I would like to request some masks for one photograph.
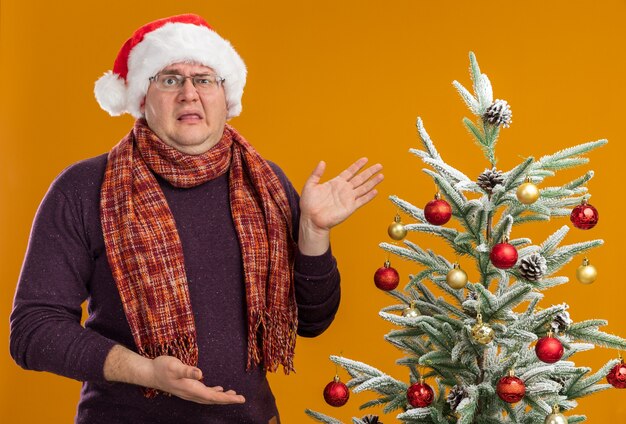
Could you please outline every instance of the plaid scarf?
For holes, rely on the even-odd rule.
[[[281,364],[286,372],[292,371],[297,325],[297,312],[293,282],[295,244],[292,238],[292,217],[285,190],[270,166],[234,128],[226,124],[222,139],[207,152],[198,156],[184,154],[162,142],[150,129],[144,119],[139,119],[128,135],[110,151],[101,192],[101,221],[108,260],[138,352],[149,359],[164,355],[175,356],[188,365],[197,365],[198,351],[195,324],[190,301],[181,242],[173,217],[153,172],[160,176],[176,187],[194,187],[229,172],[229,187],[232,215],[241,248],[246,289],[248,324],[248,369],[262,363],[267,370],[275,371]],[[146,396],[154,396],[157,391],[147,391]]]

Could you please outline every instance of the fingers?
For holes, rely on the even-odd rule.
[[[245,399],[243,395],[239,395],[233,390],[229,390],[225,392],[223,391],[214,391],[209,397],[210,399],[205,402],[203,401],[198,403],[217,404],[238,404],[245,403]]]
[[[357,209],[373,200],[378,193],[376,189],[372,190],[366,194],[356,199],[355,204],[356,202],[356,209]]]
[[[190,366],[187,366],[181,363],[181,364],[184,368],[181,369],[179,374],[180,378],[187,378],[197,380],[201,380],[202,378],[202,371],[198,368]]]
[[[363,184],[359,186],[355,189],[355,197],[358,198],[367,194],[376,186],[382,182],[384,178],[383,174],[379,174],[374,177],[368,180]]]
[[[196,380],[179,380],[177,387],[175,387],[169,392],[183,399],[202,404],[239,404],[245,402],[245,398],[241,395],[239,395],[233,390],[224,391],[223,386],[208,387]]]
[[[314,185],[318,184],[324,172],[326,167],[326,163],[324,161],[320,161],[307,180],[305,184],[305,187],[309,185]]]
[[[237,404],[246,402],[244,396],[238,394],[233,390],[224,391],[224,390],[221,386],[217,386],[218,390],[214,387],[215,388],[204,387],[203,393],[201,393],[202,397],[197,403],[216,404]]]
[[[359,188],[363,184],[369,180],[372,176],[380,172],[383,168],[381,164],[375,164],[354,177],[350,182],[355,189]],[[383,174],[378,174],[381,175]]]
[[[351,180],[368,161],[368,159],[364,157],[362,158],[361,158],[356,161],[345,170],[340,173],[339,176],[344,179],[348,181]]]
[[[382,164],[375,164],[359,174],[359,171],[367,164],[368,159],[364,157],[357,160],[346,169],[339,174],[339,178],[346,180],[351,182],[354,188],[358,187],[374,175],[382,170]],[[307,180],[306,185],[319,183],[327,164],[323,161],[320,162]]]

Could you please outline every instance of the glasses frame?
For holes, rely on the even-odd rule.
[[[162,87],[158,84],[155,84],[156,88],[162,91],[171,92],[180,91],[184,86],[187,79],[191,80],[192,84],[197,91],[202,92],[210,91],[213,89],[213,85],[204,87],[201,85],[197,85],[196,79],[206,79],[210,77],[215,80],[215,88],[218,88],[223,85],[225,78],[218,75],[210,74],[200,74],[189,76],[173,73],[158,73],[148,78],[151,83],[157,83],[158,78],[163,75],[173,77],[177,80],[177,84],[167,88]]]

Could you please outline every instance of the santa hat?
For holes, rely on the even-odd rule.
[[[150,78],[169,65],[180,62],[191,62],[210,67],[220,76],[225,78],[224,85],[229,118],[238,116],[242,110],[241,101],[247,73],[245,64],[229,42],[222,38],[199,16],[192,14],[185,14],[153,21],[139,28],[123,45],[116,58],[113,68],[96,81],[94,92],[99,105],[112,116],[129,113],[136,118],[142,117],[140,106],[147,92]]]

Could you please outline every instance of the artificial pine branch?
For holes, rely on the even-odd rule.
[[[519,218],[514,223],[519,224],[528,222],[532,222],[549,221],[551,216],[545,215],[535,214],[537,215],[530,215]]]
[[[606,348],[622,350],[626,349],[626,340],[620,337],[600,331],[596,329],[589,329],[573,330],[569,329],[566,334],[571,337],[577,340],[588,342],[598,346],[601,346]]]
[[[463,311],[447,302],[442,298],[438,298],[436,303],[439,308],[444,311],[446,311],[450,314],[457,317],[459,319],[463,319],[467,316],[466,315]]]
[[[431,275],[435,273],[435,271],[431,269],[426,269],[413,276],[411,276],[409,283],[406,285],[405,290],[409,290],[419,283],[426,279],[431,277]]]
[[[507,192],[516,188],[524,179],[529,172],[532,166],[534,159],[533,157],[529,157],[510,171],[503,174],[505,176],[505,180],[503,192]]]
[[[572,324],[569,328],[568,332],[573,332],[585,330],[592,328],[593,330],[597,330],[598,327],[608,325],[608,321],[601,319],[590,319],[592,320],[587,320],[577,323]]]
[[[423,209],[418,208],[403,200],[394,195],[388,197],[399,209],[413,218],[421,222],[426,222],[424,215]]]
[[[453,167],[440,160],[432,159],[428,157],[422,156],[420,151],[413,149],[408,150],[422,157],[422,161],[438,171],[439,175],[445,178],[450,184],[455,185],[461,183],[465,183],[469,188],[471,181],[465,174]],[[481,191],[475,190],[479,193]],[[472,187],[476,187],[473,184]]]
[[[584,175],[564,185],[563,188],[568,189],[573,189],[581,186],[586,183],[593,178],[594,174],[595,173],[591,170]]]
[[[507,291],[497,298],[497,307],[493,310],[490,318],[495,319],[503,318],[504,314],[507,310],[511,310],[523,302],[527,300],[526,296],[533,288],[522,283],[517,283],[509,287]]]
[[[579,378],[567,391],[568,398],[574,399],[585,396],[589,390],[601,380],[605,378],[608,373],[613,367],[619,363],[619,360],[615,359],[609,361],[598,371],[590,376],[583,378]],[[599,385],[597,390],[603,390],[613,387],[609,385]]]
[[[425,129],[422,120],[418,116],[416,124],[419,136],[426,150],[429,154],[432,159],[442,160],[440,155],[436,149],[433,143]]]
[[[481,148],[488,149],[489,147],[485,138],[485,135],[475,125],[470,119],[464,117],[463,122],[466,127],[475,138]]]
[[[437,319],[437,320],[445,322],[458,331],[461,331],[463,327],[463,320],[469,319],[468,315],[462,314],[462,316],[456,319],[446,315],[434,315],[433,318]]]
[[[462,99],[463,99],[471,112],[477,115],[480,115],[480,106],[478,102],[474,96],[462,85],[456,81],[453,81],[453,85],[457,90]],[[470,123],[472,122],[468,120]]]
[[[583,196],[575,196],[567,198],[557,199],[547,199],[543,201],[544,205],[550,208],[552,216],[557,216],[555,209],[574,206],[580,204],[583,199],[589,200],[590,196],[588,194]],[[571,211],[568,208],[567,213],[568,216]]]
[[[440,256],[432,256],[418,246],[406,240],[405,243],[409,248],[405,248],[389,243],[382,243],[379,245],[382,249],[394,254],[402,258],[412,260],[425,266],[430,267],[436,270],[443,270],[450,267],[450,263],[444,258]]]
[[[546,164],[543,165],[543,169],[552,170],[562,170],[586,164],[589,162],[589,158],[566,158],[568,159],[563,159],[554,162],[548,165]]]
[[[456,301],[458,305],[462,305],[464,298],[464,294],[462,289],[454,289],[450,287],[447,283],[445,275],[440,276],[435,276],[431,277],[431,281],[433,281],[441,290],[445,292],[452,297]],[[465,315],[461,313],[460,318]],[[455,316],[459,312],[455,311]],[[472,284],[469,281],[468,284]]]
[[[414,408],[395,416],[399,419],[407,423],[431,423],[431,420],[425,421],[425,420],[429,419],[431,414],[430,408]]]
[[[494,228],[492,234],[494,244],[495,243],[500,243],[504,237],[509,235],[511,233],[512,227],[514,223],[514,217],[510,214],[504,214]]]
[[[537,282],[530,284],[535,288],[540,291],[544,291],[550,288],[556,287],[556,286],[568,283],[569,279],[566,277],[555,277],[553,278],[545,278]]]
[[[565,237],[569,231],[569,227],[565,225],[559,229],[551,235],[541,244],[540,253],[545,256],[552,253]]]
[[[581,154],[587,153],[608,143],[607,139],[602,139],[600,140],[581,144],[561,150],[553,154],[544,156],[540,158],[536,165],[536,168],[548,169],[545,167],[553,167],[555,163],[574,157]]]
[[[396,290],[393,290],[385,293],[403,302],[407,305],[409,305],[411,300],[410,296],[408,296],[401,292]]]
[[[388,395],[390,396],[386,396],[376,399],[374,399],[365,403],[359,407],[360,410],[365,409],[383,404],[385,404],[391,401],[395,398],[395,395]]]
[[[311,417],[312,418],[320,422],[328,424],[344,424],[344,423],[336,419],[318,412],[309,409],[305,409],[305,413]]]
[[[550,275],[557,271],[573,259],[574,256],[581,254],[595,247],[597,247],[603,244],[603,240],[591,240],[593,241],[582,242],[560,247],[551,254],[546,257],[547,265],[548,269],[545,275]]]
[[[425,315],[421,315],[417,317],[405,317],[395,314],[388,313],[381,311],[379,314],[382,318],[396,325],[414,328],[422,328],[421,324],[425,322],[430,322],[434,324],[436,320],[429,316]]]

